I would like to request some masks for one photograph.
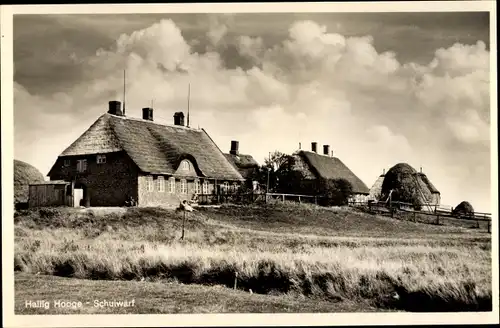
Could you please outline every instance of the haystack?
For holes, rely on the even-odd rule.
[[[421,178],[416,170],[408,164],[404,163],[399,163],[392,167],[385,175],[382,185],[381,196],[381,200],[386,200],[391,190],[393,190],[392,195],[392,201],[398,201],[405,202],[421,206],[428,202],[432,197],[432,193]]]
[[[452,212],[453,215],[456,216],[474,216],[474,209],[470,203],[466,201],[463,201],[455,207]]]
[[[28,201],[29,191],[29,184],[44,181],[44,177],[42,173],[37,169],[33,166],[27,163],[18,160],[14,160],[14,195],[15,203],[23,203]]]

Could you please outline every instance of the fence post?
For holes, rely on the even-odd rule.
[[[317,206],[317,196],[314,196],[314,201]]]
[[[489,220],[487,223],[487,230],[489,234],[490,232],[490,224],[491,224]]]
[[[413,221],[416,222],[416,211],[414,208],[413,213]]]
[[[301,203],[301,197],[299,195],[298,198],[299,203]]]
[[[439,213],[437,216],[436,225],[437,225],[441,224],[439,222]]]

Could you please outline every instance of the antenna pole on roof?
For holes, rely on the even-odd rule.
[[[126,95],[126,70],[124,70],[123,73],[123,115],[125,115],[125,111],[126,109],[125,104],[126,98],[125,93]]]
[[[190,125],[190,82],[188,85],[188,94],[187,111],[187,127],[191,126]]]

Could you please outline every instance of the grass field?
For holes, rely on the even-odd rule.
[[[131,208],[118,211],[67,209],[43,209],[18,213],[15,218],[15,270],[24,274],[16,279],[16,297],[33,297],[22,282],[31,279],[34,283],[59,285],[64,280],[49,280],[44,275],[78,278],[87,280],[67,279],[63,282],[89,291],[94,287],[105,292],[111,284],[158,286],[166,288],[185,288],[190,283],[193,292],[204,293],[202,285],[221,285],[230,288],[218,289],[248,303],[243,309],[248,312],[259,312],[259,301],[278,302],[268,312],[286,312],[285,308],[295,309],[293,305],[298,300],[319,304],[331,304],[332,308],[311,305],[314,311],[368,311],[372,308],[414,311],[491,311],[491,243],[489,234],[465,228],[422,224],[369,215],[352,209],[340,208],[326,208],[291,203],[261,206],[202,208],[188,215],[185,240],[179,240],[182,215],[171,210],[152,208]],[[243,308],[228,306],[226,300],[205,304],[205,311],[233,312]],[[169,303],[156,307],[165,313],[176,312]],[[193,305],[188,311],[203,311],[204,305]],[[23,312],[16,299],[16,310]],[[236,286],[239,291],[228,291]],[[88,280],[107,280],[94,282]]]
[[[301,297],[293,297],[286,295],[269,295],[251,294],[244,291],[231,289],[220,286],[187,285],[175,282],[108,281],[76,279],[20,273],[15,275],[15,311],[19,314],[120,314],[128,313],[137,314],[184,313],[272,313],[278,312],[287,313],[320,313],[343,312],[371,312],[380,310],[367,303],[351,302],[347,301],[333,302],[326,300]],[[49,309],[25,307],[25,300],[61,300],[82,303],[82,307],[68,308],[54,307],[53,301]],[[96,299],[101,305],[104,300],[134,301],[133,306],[123,307],[117,307],[95,306]],[[68,290],[72,291],[69,296]]]

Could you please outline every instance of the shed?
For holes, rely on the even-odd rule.
[[[33,183],[29,185],[29,196],[28,203],[30,208],[36,207],[53,206],[74,206],[74,203],[71,190],[71,184],[72,183],[60,180],[53,181],[45,181],[41,182]]]

